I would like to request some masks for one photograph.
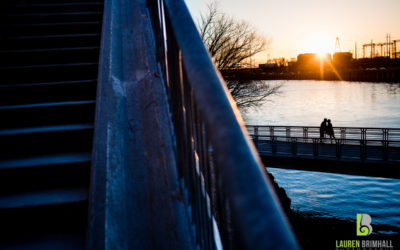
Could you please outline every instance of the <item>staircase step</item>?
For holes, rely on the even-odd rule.
[[[103,2],[84,2],[86,1],[78,2],[57,2],[53,1],[52,3],[38,3],[34,2],[20,3],[9,3],[7,6],[8,13],[33,13],[37,12],[41,13],[45,12],[49,13],[60,12],[66,12],[87,11],[102,11],[103,6]],[[0,13],[4,13],[4,12],[0,10]]]
[[[5,129],[7,130],[0,130],[0,136],[7,135],[17,135],[30,134],[41,133],[56,132],[69,131],[78,130],[93,129],[93,125],[91,124],[70,124],[66,125],[51,126],[41,127],[20,128]]]
[[[85,22],[63,22],[59,23],[55,22],[51,23],[37,23],[15,24],[10,24],[6,26],[1,28],[2,32],[1,36],[3,40],[18,36],[36,36],[57,35],[74,34],[99,33],[101,32],[101,21],[87,21]]]
[[[95,101],[70,101],[68,102],[61,102],[43,103],[20,105],[0,106],[0,117],[2,117],[2,121],[0,124],[0,129],[21,128],[27,127],[48,126],[82,123],[93,123],[94,119]]]
[[[49,166],[58,165],[71,164],[86,163],[90,163],[91,157],[91,153],[71,153],[67,154],[49,155],[42,156],[25,158],[9,159],[0,161],[0,169],[6,169],[25,168],[29,168],[41,166]]]
[[[100,33],[95,33],[79,34],[73,34],[47,35],[23,36],[8,37],[7,40],[0,40],[0,47],[3,49],[17,50],[22,49],[40,49],[61,48],[82,47],[86,47],[93,46],[93,44],[100,44]]]
[[[55,2],[55,0],[3,0],[2,2],[8,5],[23,4],[54,4]],[[85,1],[79,0],[57,0],[56,3],[67,3],[65,4],[72,3],[91,2],[99,2],[99,0],[83,0]],[[102,0],[101,2],[103,2]]]
[[[82,67],[87,66],[98,65],[97,62],[81,62],[77,63],[59,64],[46,64],[42,65],[42,64],[38,65],[34,65],[14,66],[5,66],[0,67],[0,70],[4,71],[19,70],[31,69],[35,70],[39,70],[43,68],[49,69],[56,68],[55,70],[56,70],[60,67]]]
[[[54,190],[52,194],[43,191],[30,194],[29,200],[33,199],[33,195],[41,200],[35,202],[37,204],[41,201],[42,205],[30,206],[34,204],[22,204],[25,202],[14,202],[14,207],[4,209],[0,209],[0,219],[1,223],[0,232],[0,250],[4,245],[13,246],[42,240],[47,238],[60,237],[71,235],[84,237],[85,233],[87,218],[87,201],[84,201],[87,196],[84,188],[75,190]],[[42,200],[46,196],[52,200]],[[54,191],[59,191],[59,194],[54,194]],[[20,205],[30,205],[20,207]],[[31,249],[29,245],[26,249]],[[50,202],[57,202],[56,204]],[[5,206],[10,207],[10,205]]]
[[[90,159],[73,159],[72,156],[76,155],[75,158],[76,158],[80,155],[86,154],[90,156],[90,152],[80,153],[69,154],[71,159],[63,159],[69,155],[62,156],[58,159],[53,156],[47,156],[54,162],[45,162],[37,160],[36,164],[47,164],[34,166],[26,162],[14,162],[14,164],[24,164],[24,167],[13,167],[9,165],[6,165],[7,168],[0,168],[0,196],[14,194],[14,193],[33,192],[38,190],[53,189],[65,189],[79,187],[84,187],[89,188],[90,172]],[[44,160],[45,156],[35,158],[43,158],[40,160]],[[8,162],[1,162],[1,164],[5,164]]]
[[[58,64],[65,64],[77,62],[84,63],[96,62],[98,60],[99,52],[99,47],[76,47],[74,48],[63,48],[23,50],[0,50],[0,67],[11,66],[45,65]]]
[[[46,190],[28,193],[24,192],[24,193],[9,195],[0,196],[0,209],[5,209],[16,208],[37,206],[58,204],[71,203],[82,202],[87,201],[87,188],[72,188],[74,189]]]
[[[32,82],[66,81],[76,80],[84,76],[88,78],[97,78],[98,65],[97,62],[91,62],[89,63],[78,63],[58,64],[38,65],[26,66],[22,66],[0,67],[0,84],[7,83],[12,83],[14,84]]]
[[[23,249],[36,250],[50,249],[65,250],[69,250],[73,249],[76,250],[85,249],[85,238],[81,235],[74,235],[49,235],[45,236],[26,239],[22,241],[13,242],[1,245],[0,244],[0,249],[5,250],[19,250]]]
[[[8,84],[0,85],[0,105],[17,105],[35,103],[55,102],[87,100],[94,100],[96,96],[96,88],[97,80],[94,79],[90,80],[65,81],[57,82],[49,82],[25,84]]]
[[[52,154],[63,154],[73,152],[90,152],[92,147],[93,128],[89,126],[83,127],[78,126],[75,128],[70,128],[53,130],[53,127],[46,127],[43,129],[20,129],[23,130],[27,130],[27,132],[17,133],[0,134],[0,157],[3,158],[26,158]]]
[[[96,21],[100,21],[102,18],[102,11],[75,11],[73,12],[60,12],[38,13],[20,13],[16,14],[12,13],[6,13],[0,14],[0,23],[13,24],[36,23],[40,23],[63,22],[79,22]]]

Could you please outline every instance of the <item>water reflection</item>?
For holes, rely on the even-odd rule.
[[[319,126],[320,121],[325,117],[331,118],[334,126],[391,127],[400,127],[400,84],[353,82],[325,81],[292,81],[268,81],[270,84],[275,85],[283,84],[279,94],[270,97],[268,101],[258,108],[242,111],[243,118],[247,124],[264,125],[294,125]]]

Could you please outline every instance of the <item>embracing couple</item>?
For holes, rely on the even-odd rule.
[[[320,126],[320,135],[321,141],[322,143],[322,138],[326,137],[325,136],[325,134],[329,135],[331,139],[334,138],[335,138],[334,133],[333,127],[330,119],[324,118],[324,119]]]

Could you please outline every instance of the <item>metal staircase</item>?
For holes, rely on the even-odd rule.
[[[96,0],[57,0],[10,0],[1,2],[0,16],[0,248],[23,249],[83,249],[87,224],[88,196],[97,77],[103,6],[103,2]]]

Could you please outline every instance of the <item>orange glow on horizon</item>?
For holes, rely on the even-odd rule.
[[[310,36],[310,37],[307,41],[307,42],[304,46],[303,52],[300,53],[316,53],[322,60],[326,55],[327,54],[333,54],[334,50],[333,49],[334,42],[335,40],[331,38],[322,36]]]

